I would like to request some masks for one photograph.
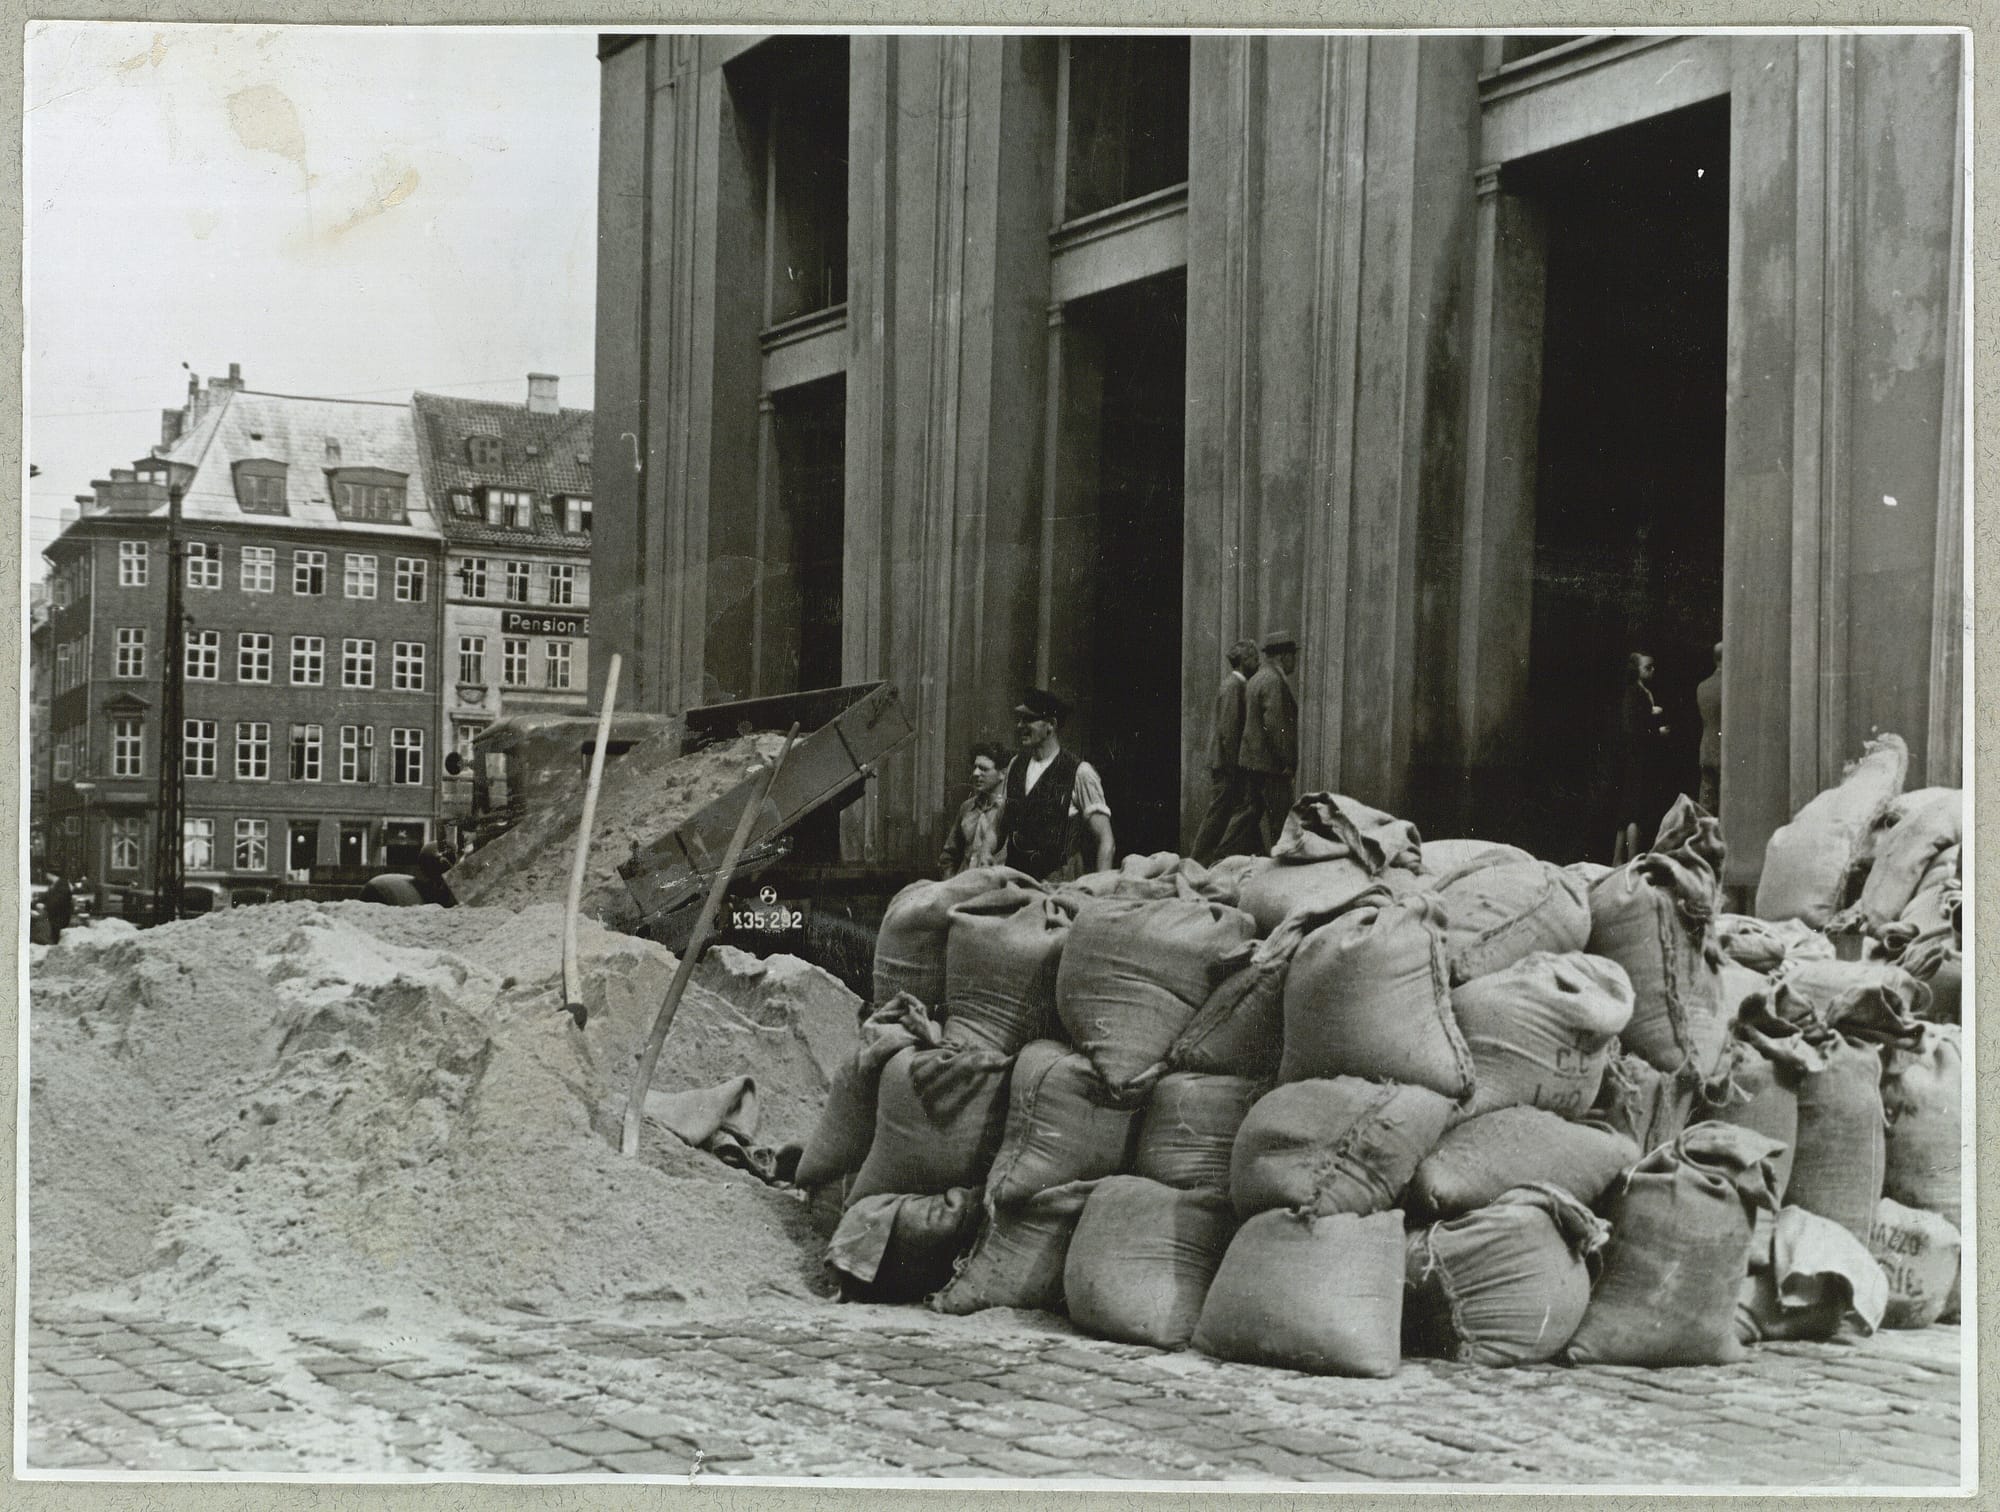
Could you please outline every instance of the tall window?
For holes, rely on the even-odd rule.
[[[394,523],[405,523],[407,519],[405,483],[401,475],[364,470],[357,470],[357,476],[338,478],[333,481],[333,504],[336,514],[343,520]]]
[[[291,642],[290,665],[290,682],[296,686],[320,686],[324,680],[324,638],[317,636],[293,636]]]
[[[396,785],[422,786],[424,779],[424,731],[420,728],[393,728],[391,741],[392,757],[392,783]]]
[[[183,771],[188,778],[214,778],[217,772],[217,753],[218,729],[216,721],[189,719],[183,721]]]
[[[567,690],[572,686],[571,677],[572,673],[571,644],[567,641],[553,639],[546,642],[547,687],[554,690]]]
[[[144,678],[146,674],[146,658],[147,630],[142,627],[119,627],[115,633],[115,650],[114,675],[119,678],[134,679]]]
[[[114,872],[136,872],[141,868],[147,821],[143,818],[124,817],[113,819],[110,824],[109,868]]]
[[[73,651],[69,642],[57,644],[55,651],[55,687],[57,692],[67,692],[73,685]]]
[[[479,512],[473,494],[467,490],[455,490],[450,493],[449,498],[450,511],[455,517],[477,519]]]
[[[458,682],[469,684],[484,684],[483,664],[485,639],[479,636],[460,636],[458,643]]]
[[[1059,147],[1065,164],[1063,220],[1077,219],[1185,182],[1188,178],[1190,53],[1188,37],[1091,35],[1066,38],[1068,86],[1066,139]]]
[[[81,779],[88,778],[93,774],[90,762],[90,736],[89,725],[78,726],[75,735],[75,759],[77,776]]]
[[[590,534],[592,526],[592,501],[589,497],[569,496],[564,501],[564,529],[571,534]]]
[[[118,717],[112,723],[111,764],[110,775],[114,778],[137,778],[143,776],[144,722],[139,718]]]
[[[323,595],[326,590],[326,552],[322,550],[296,550],[293,554],[293,591],[295,595],[312,596]]]
[[[533,496],[529,491],[503,488],[488,488],[485,495],[486,517],[489,524],[524,530],[532,528]]]
[[[52,777],[57,782],[67,782],[73,779],[73,749],[70,737],[66,735],[57,738],[52,750]]]
[[[549,577],[548,603],[552,606],[571,606],[575,601],[575,586],[576,568],[570,564],[551,564],[548,570]]]
[[[741,249],[745,261],[762,253],[764,324],[775,326],[842,303],[846,298],[848,163],[848,45],[845,38],[796,36],[765,43],[732,71],[732,84],[740,91],[739,110],[763,139],[763,197],[766,208],[764,246]]]
[[[268,722],[239,722],[235,727],[236,749],[235,776],[240,780],[268,780],[270,773],[270,748],[271,730]]]
[[[219,590],[222,582],[222,554],[220,546],[214,543],[190,542],[185,546],[186,584],[191,589]]]
[[[219,681],[220,632],[215,630],[197,630],[187,632],[184,667],[184,677],[194,681]]]
[[[459,591],[464,598],[485,599],[487,590],[487,563],[484,558],[468,557],[460,560],[458,567]]]
[[[268,684],[273,680],[273,639],[270,633],[256,632],[239,633],[237,678],[240,683]]]
[[[235,821],[234,867],[237,871],[260,872],[268,867],[269,821],[264,819],[240,818]]]
[[[377,596],[378,570],[378,558],[373,555],[350,554],[344,558],[344,596],[349,599],[374,600]]]
[[[424,691],[426,679],[426,649],[424,643],[398,641],[393,644],[392,685],[395,691]]]
[[[428,562],[422,559],[404,558],[398,557],[395,566],[395,598],[397,602],[422,603],[426,597],[428,572]]]
[[[241,591],[247,593],[271,593],[275,591],[275,548],[266,546],[244,546],[240,554],[239,583]]]
[[[505,600],[510,603],[527,604],[529,600],[530,565],[527,561],[508,561],[505,565]]]
[[[529,641],[524,638],[510,638],[502,640],[502,686],[511,688],[524,687],[527,682],[528,656]]]
[[[119,543],[119,574],[118,581],[120,587],[146,587],[149,577],[149,559],[148,542],[126,540]]]
[[[183,868],[192,871],[213,869],[214,862],[215,821],[211,818],[188,818],[183,821]]]
[[[339,781],[346,783],[369,783],[373,781],[374,730],[372,726],[344,725],[339,730]]]
[[[234,464],[234,480],[239,507],[247,513],[282,515],[287,513],[287,467],[284,463],[265,460],[245,460]]]
[[[375,657],[376,643],[371,639],[347,638],[342,641],[342,687],[353,689],[372,689],[375,685]]]
[[[289,752],[289,774],[292,781],[321,781],[322,766],[323,727],[318,724],[293,724],[290,729]]]

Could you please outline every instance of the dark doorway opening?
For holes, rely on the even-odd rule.
[[[292,821],[288,828],[288,846],[287,867],[294,873],[308,872],[318,861],[318,836],[319,826],[317,821]]]
[[[1508,166],[1505,187],[1536,199],[1545,212],[1547,260],[1529,684],[1529,772],[1518,838],[1552,859],[1609,859],[1617,818],[1638,819],[1645,842],[1677,792],[1697,792],[1700,725],[1693,690],[1713,668],[1713,645],[1721,639],[1728,233],[1728,111],[1726,98],[1674,112]],[[1619,717],[1627,654],[1642,649],[1658,662],[1651,688],[1670,732],[1633,757]]]
[[[1084,670],[1087,704],[1077,725],[1080,751],[1104,778],[1119,854],[1180,848],[1180,699],[1186,377],[1186,285],[1184,272],[1175,272],[1134,283],[1066,307],[1065,319],[1090,331],[1103,358],[1097,430],[1097,543],[1086,644],[1073,649]]]

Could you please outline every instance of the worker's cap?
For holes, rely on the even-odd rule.
[[[1019,717],[1059,722],[1070,712],[1070,706],[1061,699],[1046,690],[1030,688],[1026,690],[1013,712]]]
[[[1287,651],[1294,651],[1298,649],[1298,642],[1290,631],[1272,631],[1265,634],[1260,643],[1262,651],[1268,654],[1275,654]]]

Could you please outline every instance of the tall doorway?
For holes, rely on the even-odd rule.
[[[1694,688],[1713,669],[1713,647],[1721,640],[1729,174],[1727,99],[1716,99],[1507,165],[1505,184],[1539,206],[1545,233],[1546,275],[1537,459],[1526,749],[1531,763],[1516,838],[1553,859],[1609,859],[1617,810],[1640,820],[1645,841],[1677,792],[1697,792],[1700,730]],[[1650,652],[1658,666],[1651,687],[1669,733],[1649,741],[1643,761],[1628,761],[1619,715],[1627,655]]]
[[[781,391],[773,397],[775,482],[761,552],[765,572],[758,641],[760,694],[784,693],[840,685],[842,659],[845,391],[844,377],[836,376]]]

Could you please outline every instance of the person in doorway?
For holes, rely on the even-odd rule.
[[[58,943],[64,931],[69,927],[73,914],[73,895],[71,885],[62,871],[57,870],[52,873],[43,901],[44,914],[48,927],[50,945]]]
[[[1245,715],[1239,759],[1258,807],[1261,844],[1267,853],[1283,832],[1284,822],[1293,802],[1298,746],[1298,705],[1293,681],[1298,665],[1298,643],[1288,631],[1268,633],[1261,642],[1262,664],[1247,685]]]
[[[1257,668],[1259,657],[1257,642],[1246,638],[1236,642],[1227,653],[1228,668],[1216,696],[1210,757],[1212,796],[1194,841],[1192,857],[1206,866],[1225,856],[1250,853],[1257,848],[1261,832],[1259,799],[1240,762],[1248,681]]]
[[[1702,726],[1699,754],[1700,773],[1698,799],[1700,806],[1711,815],[1719,814],[1719,796],[1721,757],[1721,708],[1723,644],[1718,641],[1714,647],[1714,671],[1696,688],[1696,700]]]
[[[1642,828],[1656,817],[1657,802],[1653,780],[1663,743],[1671,728],[1650,685],[1657,669],[1654,658],[1641,650],[1628,654],[1618,710],[1615,806],[1616,829],[1612,865],[1621,865],[1641,854]]]
[[[940,875],[947,878],[967,870],[992,864],[1000,844],[999,825],[1003,804],[1006,754],[1000,745],[982,741],[970,747],[972,792],[960,807],[939,857]]]
[[[1062,700],[1042,689],[1029,689],[1014,710],[1017,750],[1006,771],[998,832],[1002,854],[997,859],[1040,880],[1064,880],[1086,869],[1111,870],[1116,862],[1110,810],[1096,770],[1060,745],[1059,730],[1070,709]]]

